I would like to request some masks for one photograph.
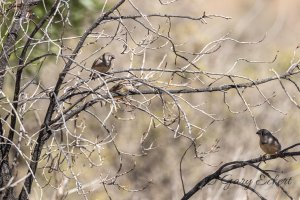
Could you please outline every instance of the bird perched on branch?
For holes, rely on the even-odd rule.
[[[93,62],[91,69],[95,70],[96,71],[101,73],[100,76],[103,76],[107,75],[104,73],[108,72],[112,65],[112,60],[115,59],[114,55],[113,55],[110,53],[107,52],[105,53]],[[93,80],[99,76],[95,73],[92,73],[91,76]]]
[[[124,96],[129,94],[130,92],[134,92],[136,90],[132,83],[131,84],[128,80],[125,80],[121,81],[116,84],[111,88],[108,90],[112,93],[114,93],[118,95]]]
[[[260,146],[263,151],[267,154],[274,154],[278,153],[281,149],[281,145],[276,137],[273,136],[269,131],[265,129],[258,130],[256,134],[260,137]]]

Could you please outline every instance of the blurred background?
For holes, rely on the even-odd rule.
[[[206,23],[185,19],[172,19],[170,36],[187,57],[191,60],[212,42],[226,38],[220,45],[218,50],[210,54],[200,56],[196,63],[197,67],[208,73],[226,73],[255,80],[271,77],[286,72],[293,62],[297,62],[300,54],[297,48],[299,44],[300,28],[298,23],[300,2],[295,0],[251,1],[228,0],[226,3],[215,0],[179,0],[167,5],[161,5],[159,1],[146,1],[130,0],[143,15],[160,14],[185,15],[198,18],[204,13],[211,17],[204,19]],[[183,160],[182,169],[184,185],[187,191],[203,178],[217,170],[220,165],[227,162],[255,158],[263,154],[258,144],[257,129],[264,128],[270,130],[281,142],[283,148],[300,141],[300,134],[298,126],[300,111],[296,104],[299,100],[299,91],[291,82],[283,81],[286,92],[277,80],[259,86],[259,91],[256,87],[239,90],[244,99],[234,90],[223,92],[211,92],[177,95],[196,107],[190,107],[184,100],[179,101],[186,113],[189,121],[198,128],[192,128],[192,134],[188,133],[185,124],[181,125],[182,134],[197,138],[197,152],[202,159],[196,158],[193,150],[189,150]],[[122,170],[118,173],[120,156],[112,143],[103,144],[96,149],[97,153],[91,157],[78,153],[72,162],[74,171],[86,191],[88,199],[109,199],[107,192],[112,199],[180,199],[183,195],[180,177],[180,161],[184,152],[190,146],[190,140],[184,137],[174,137],[174,133],[161,126],[155,126],[155,122],[146,114],[120,103],[119,107],[107,118],[106,125],[114,130],[114,140],[119,152],[122,152]],[[187,62],[179,59],[176,63],[169,44],[159,49],[153,47],[165,44],[165,40],[158,40],[146,50],[134,48],[134,42],[127,41],[128,47],[134,49],[135,54],[129,51],[124,53],[124,42],[117,36],[113,42],[108,42],[111,38],[103,36],[112,34],[118,24],[114,22],[108,22],[98,27],[94,37],[90,37],[75,61],[89,68],[95,58],[104,52],[112,52],[116,57],[112,71],[134,68],[158,68],[161,63],[167,64],[167,69],[176,69],[186,66]],[[64,37],[80,36],[99,14],[105,1],[80,0],[72,2],[70,18],[72,26],[68,28]],[[291,182],[281,185],[294,197],[300,197],[300,176],[299,163],[290,158],[272,160],[260,165],[263,169],[274,170],[271,174],[283,180],[291,178]],[[192,199],[257,199],[253,193],[240,187],[216,182],[199,191]],[[286,199],[285,195],[271,182],[256,185],[256,181],[263,178],[259,172],[249,167],[228,173],[227,179],[252,181],[252,185],[267,199]],[[76,121],[77,125],[70,129],[73,135],[82,135],[92,141],[103,141],[107,136],[101,124],[88,114],[82,114]],[[43,185],[50,182],[52,187],[35,186],[32,193],[32,199],[47,198],[51,199],[55,190],[64,180],[59,172],[56,179],[54,173],[41,168],[38,180]],[[64,65],[62,60],[47,60],[40,72],[39,80],[47,89],[53,86],[59,73]],[[215,86],[232,83],[229,79],[223,78],[214,82],[205,76],[186,75],[188,80],[177,78],[173,79],[174,84],[187,83],[189,88],[202,88],[211,83]],[[148,33],[133,20],[122,21],[132,32],[138,43],[145,37]],[[111,111],[111,103],[93,106],[92,110],[103,121]],[[166,36],[168,28],[165,18],[150,18],[151,25],[156,28],[160,25],[160,32]],[[67,187],[68,195],[66,199],[83,199],[84,195],[77,193],[75,182],[69,181]],[[162,103],[157,96],[151,102],[150,111],[162,117]],[[116,182],[106,186],[107,194],[100,181],[125,172],[132,168],[133,170],[119,177]],[[123,15],[138,14],[127,1],[118,11]],[[170,73],[153,81],[153,85],[162,86],[170,80]],[[39,128],[38,123],[30,123],[30,117],[25,126],[28,132],[35,133]],[[80,68],[75,67],[72,72],[83,77],[89,77],[89,71],[78,72]],[[40,117],[45,112],[44,101],[36,104]],[[78,39],[66,40],[66,46],[73,49]],[[7,79],[6,93],[10,92],[10,79]],[[245,78],[235,78],[236,83],[246,82]],[[148,147],[153,144],[153,150],[142,150],[143,145]],[[134,96],[135,101],[143,101],[143,96]],[[293,81],[299,84],[299,76],[292,76]],[[95,150],[92,146],[85,146],[87,152]],[[107,1],[107,7],[111,7],[116,1]],[[88,84],[92,86],[99,84],[97,80]],[[91,166],[89,158],[97,163]],[[245,101],[250,108],[251,112],[246,108]],[[145,21],[140,22],[150,26]],[[166,89],[179,88],[175,86]]]

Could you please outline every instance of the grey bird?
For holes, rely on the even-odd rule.
[[[105,53],[93,62],[91,69],[95,70],[96,71],[101,73],[100,76],[105,76],[106,74],[104,73],[108,72],[112,65],[112,60],[113,60],[116,58],[110,53],[107,52]],[[92,73],[91,76],[93,80],[99,76],[95,73]]]
[[[262,150],[267,154],[274,154],[278,153],[281,149],[281,145],[276,137],[272,135],[269,131],[265,129],[258,130],[256,134],[260,137],[260,143],[259,143]]]

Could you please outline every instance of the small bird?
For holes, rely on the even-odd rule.
[[[110,87],[109,91],[118,95],[124,96],[129,94],[130,92],[134,92],[135,90],[134,86],[127,80],[124,80],[119,82],[111,88]]]
[[[260,138],[260,146],[263,151],[267,154],[274,154],[278,153],[281,149],[281,145],[276,137],[273,136],[269,131],[265,129],[258,130],[256,134],[258,134]]]
[[[110,53],[107,52],[105,53],[93,62],[91,69],[95,70],[101,73],[100,76],[105,76],[106,74],[104,73],[108,72],[112,65],[112,60],[115,59],[114,55],[113,55]],[[93,80],[99,76],[95,73],[93,73],[89,76],[91,76]]]

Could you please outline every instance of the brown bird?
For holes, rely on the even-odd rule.
[[[94,71],[100,72],[100,76],[105,76],[106,74],[104,73],[108,72],[112,65],[112,60],[115,59],[114,55],[113,55],[110,53],[107,52],[105,53],[93,62],[91,69],[96,70]],[[92,73],[91,76],[93,80],[99,76],[95,73]]]
[[[129,94],[130,92],[134,92],[135,90],[134,86],[128,81],[126,80],[122,80],[124,81],[121,81],[115,85],[112,88],[111,87],[109,91],[118,95],[124,96]]]
[[[281,145],[276,137],[273,136],[269,131],[265,129],[258,130],[256,134],[259,135],[260,139],[260,146],[263,151],[267,154],[274,154],[278,153],[281,149]]]

